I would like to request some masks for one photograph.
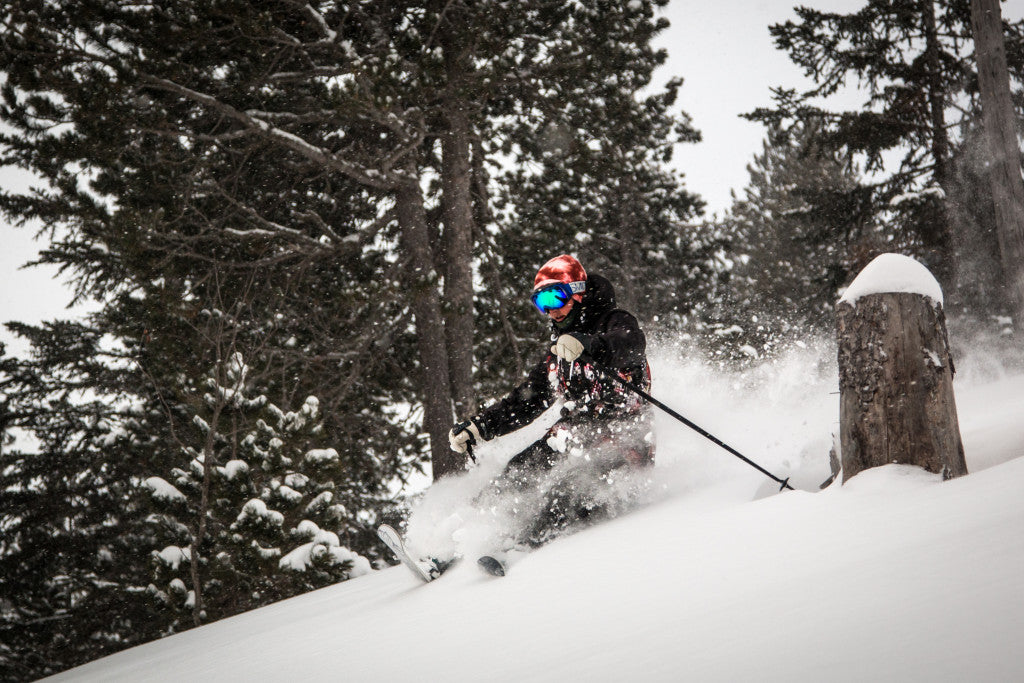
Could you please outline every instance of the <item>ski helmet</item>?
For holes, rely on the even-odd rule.
[[[577,259],[570,255],[564,254],[550,260],[540,268],[535,278],[534,287],[535,292],[550,285],[560,283],[570,286],[578,301],[582,297],[578,294],[585,291],[587,275],[583,267]]]

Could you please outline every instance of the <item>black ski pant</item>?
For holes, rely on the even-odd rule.
[[[614,470],[623,467],[644,467],[653,463],[653,442],[651,436],[651,413],[646,412],[613,420],[594,420],[583,422],[557,422],[545,435],[511,458],[501,475],[493,483],[493,489],[498,492],[506,491],[531,492],[540,496],[539,509],[535,509],[536,518],[526,525],[516,542],[534,546],[541,545],[570,528],[602,517],[602,506],[593,501],[594,487],[600,485],[600,480]],[[572,448],[577,450],[578,461],[570,462]],[[562,450],[553,449],[551,442],[560,443]],[[568,430],[568,436],[559,436],[560,430]]]

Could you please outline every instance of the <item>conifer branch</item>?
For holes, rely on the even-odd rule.
[[[307,142],[298,136],[276,127],[261,119],[239,110],[215,97],[181,85],[170,80],[145,74],[141,79],[154,88],[171,92],[208,107],[235,121],[251,131],[260,134],[305,157],[310,160],[337,171],[364,185],[377,189],[388,190],[393,188],[397,180],[398,172],[385,174],[373,169],[366,169],[359,165],[340,158],[328,151]]]

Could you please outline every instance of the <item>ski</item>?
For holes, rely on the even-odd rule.
[[[377,535],[405,566],[415,573],[423,582],[430,582],[441,573],[436,569],[430,571],[414,559],[408,552],[398,532],[391,526],[384,524],[377,529]]]
[[[501,577],[505,576],[506,572],[506,567],[503,562],[490,555],[486,555],[479,557],[477,563],[482,569],[492,576]]]

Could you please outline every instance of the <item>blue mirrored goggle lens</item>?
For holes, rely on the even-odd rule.
[[[573,295],[568,285],[562,284],[556,284],[535,292],[531,297],[534,304],[539,311],[545,314],[552,310],[556,310],[563,307]]]

